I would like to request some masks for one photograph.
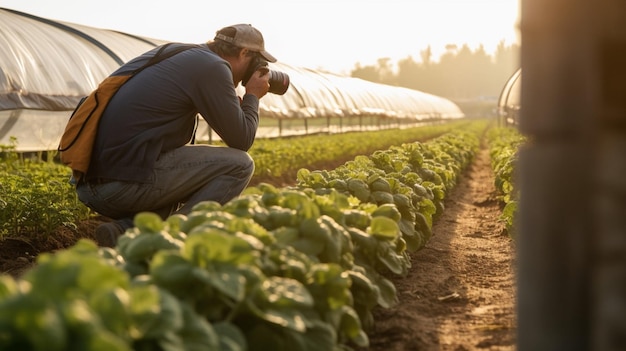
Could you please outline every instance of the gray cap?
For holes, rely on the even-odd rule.
[[[267,52],[264,47],[264,40],[260,31],[249,24],[237,24],[222,28],[216,32],[215,40],[221,40],[242,48],[246,48],[253,51],[259,52],[264,58],[270,62],[275,62],[277,61],[275,57]],[[230,35],[233,28],[234,30],[234,36]]]

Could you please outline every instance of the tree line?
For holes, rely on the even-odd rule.
[[[452,44],[446,46],[446,50],[436,62],[433,58],[432,50],[430,46],[420,52],[420,62],[410,56],[395,62],[388,58],[379,58],[376,64],[363,66],[357,63],[350,76],[374,82],[414,89],[455,100],[494,99],[498,97],[507,81],[519,67],[520,46],[516,44],[506,45],[502,40],[498,45],[493,55],[487,53],[482,45],[472,51],[466,43],[460,47]]]

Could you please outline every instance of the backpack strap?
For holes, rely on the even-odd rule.
[[[134,75],[140,72],[144,69],[150,66],[158,63],[179,53],[189,49],[195,48],[200,46],[196,44],[185,44],[178,47],[168,52],[164,53],[165,49],[173,43],[167,43],[160,47],[156,54],[148,60],[148,62],[142,66],[132,71],[131,75]]]

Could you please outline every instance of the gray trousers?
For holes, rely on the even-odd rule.
[[[164,219],[173,213],[188,214],[193,206],[200,202],[210,200],[224,204],[240,194],[247,186],[254,172],[254,163],[248,153],[237,149],[205,145],[188,145],[162,154],[157,161],[153,173],[153,183],[138,183],[115,181],[98,184],[80,182],[76,188],[78,197],[84,204],[98,213],[110,218],[132,223],[132,219],[136,213],[147,211],[157,213]]]

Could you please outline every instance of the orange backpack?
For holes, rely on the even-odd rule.
[[[148,67],[185,50],[199,46],[194,44],[184,45],[162,55],[165,48],[172,43],[168,43],[162,46],[156,54],[144,65],[126,75],[110,76],[103,80],[96,89],[87,96],[82,98],[71,115],[60,141],[58,149],[62,163],[70,167],[74,178],[77,183],[87,172],[90,164],[93,146],[96,138],[99,121],[109,102],[121,86],[139,72]]]

